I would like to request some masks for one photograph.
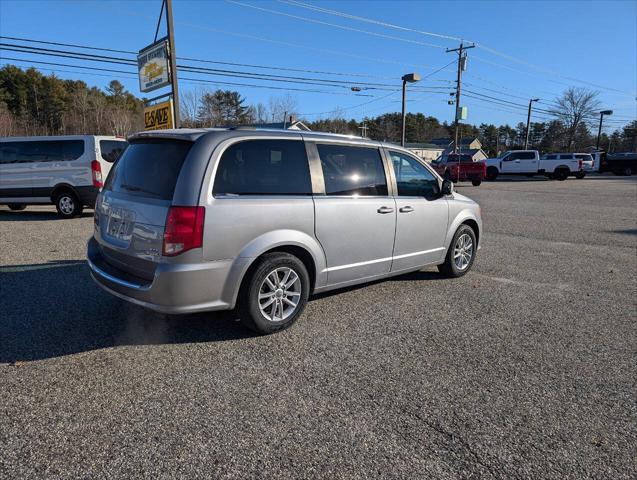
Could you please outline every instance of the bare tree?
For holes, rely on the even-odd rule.
[[[598,92],[589,90],[585,88],[570,87],[559,97],[555,101],[556,106],[551,109],[551,113],[558,118],[565,127],[565,130],[568,150],[571,151],[580,126],[586,122],[588,118],[596,115],[601,103],[597,100]]]
[[[79,131],[88,133],[88,118],[91,109],[89,99],[89,90],[84,88],[85,89],[79,89],[73,93],[72,100],[73,111],[77,117],[75,124],[71,126],[79,129]]]
[[[204,88],[197,87],[194,89],[185,91],[180,94],[180,112],[181,122],[184,127],[194,127],[199,126],[198,119],[198,112],[202,99],[207,92]]]
[[[277,122],[281,122],[290,116],[298,116],[298,102],[297,98],[289,93],[282,96],[272,97],[269,98],[269,108],[270,112],[273,117],[273,121]]]
[[[16,134],[17,127],[15,119],[13,115],[9,111],[5,103],[0,101],[0,137],[12,136]]]
[[[108,118],[111,130],[110,134],[118,136],[124,136],[130,133],[133,124],[131,112],[117,105],[109,105],[106,114]]]
[[[258,103],[255,107],[254,105],[254,110],[255,122],[260,124],[269,122],[268,113],[267,107],[262,103]]]

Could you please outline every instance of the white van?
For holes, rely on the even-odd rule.
[[[114,161],[118,159],[128,144],[124,138],[105,136],[72,135],[68,136],[27,137],[0,137],[0,204],[8,205],[11,210],[23,210],[27,205],[38,204],[55,204],[59,215],[65,218],[70,218],[80,214],[85,206],[93,209],[95,200]]]

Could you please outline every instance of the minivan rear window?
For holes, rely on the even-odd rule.
[[[193,143],[188,141],[168,139],[144,139],[130,144],[111,170],[105,184],[104,189],[138,196],[168,200],[172,199],[179,174],[185,159]]]

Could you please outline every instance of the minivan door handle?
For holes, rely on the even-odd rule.
[[[409,206],[404,206],[399,209],[399,212],[404,213],[409,213],[414,211],[413,207]]]
[[[381,214],[386,214],[391,213],[395,210],[392,208],[384,206],[378,208],[377,212]]]

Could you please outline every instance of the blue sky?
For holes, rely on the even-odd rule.
[[[444,48],[457,46],[457,41],[443,36],[463,38],[480,46],[469,51],[469,63],[463,79],[467,93],[480,98],[465,97],[461,103],[469,108],[468,123],[516,123],[526,120],[525,108],[497,103],[486,96],[525,106],[531,96],[543,99],[540,108],[549,109],[549,103],[569,85],[598,89],[603,106],[616,111],[607,124],[609,131],[623,119],[637,118],[637,1],[469,1],[309,1],[305,4],[398,25],[406,31],[333,15],[284,2],[245,0],[235,2],[174,0],[176,46],[179,57],[340,73],[346,75],[265,70],[256,68],[195,64],[207,67],[336,80],[335,87],[313,86],[191,74],[182,77],[300,89],[288,91],[297,99],[300,112],[310,119],[330,116],[329,112],[340,108],[348,118],[400,110],[400,76],[412,71],[431,76],[411,88],[408,110],[452,121],[454,108],[447,104],[456,70],[453,64],[433,74],[456,58]],[[161,1],[58,1],[0,0],[0,35],[135,51],[152,42]],[[33,60],[131,70],[129,75],[84,71],[67,67],[35,66],[54,69],[61,78],[78,78],[102,88],[112,78],[119,78],[131,92],[141,96],[133,68],[2,51],[0,62],[27,66]],[[285,94],[285,90],[219,85],[240,91],[249,103],[267,102],[270,97]],[[355,82],[391,85],[383,90],[366,89],[357,95],[348,88]],[[197,83],[180,81],[182,91],[197,87]],[[326,23],[373,33],[339,29]],[[10,61],[5,57],[26,59],[27,63]],[[412,30],[438,34],[444,37],[421,34]],[[210,83],[205,88],[218,88]]]

